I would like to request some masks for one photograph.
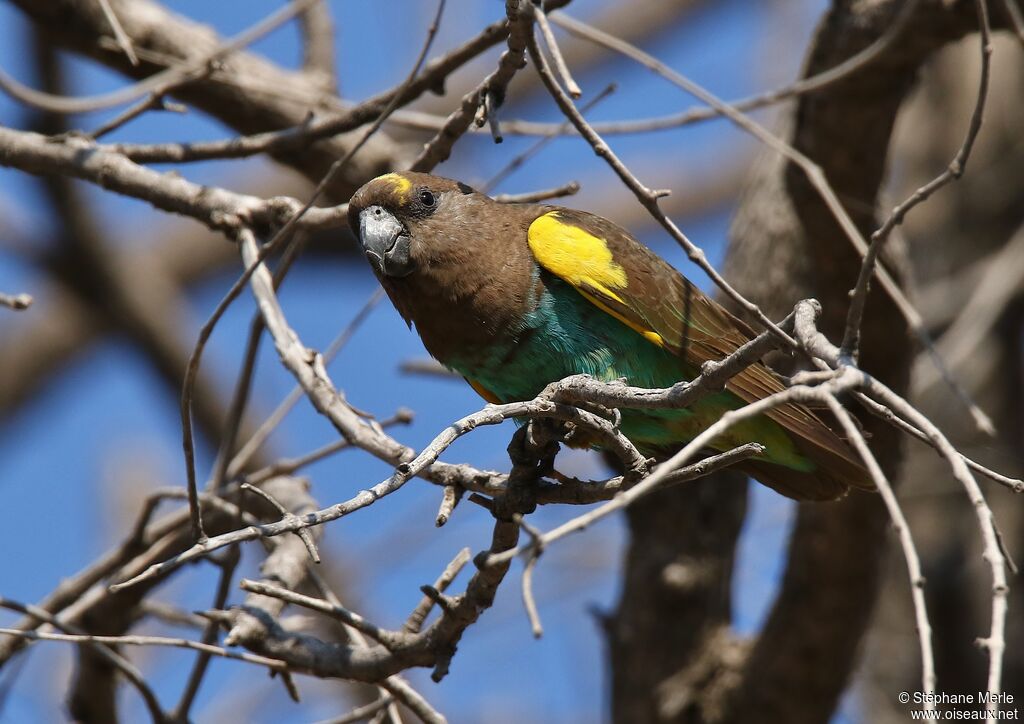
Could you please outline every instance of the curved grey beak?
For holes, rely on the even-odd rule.
[[[403,224],[392,214],[379,205],[374,205],[363,210],[359,217],[360,242],[367,258],[378,274],[393,277],[404,277],[413,270],[410,254],[410,239]]]

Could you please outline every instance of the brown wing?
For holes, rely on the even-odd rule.
[[[749,327],[699,290],[671,266],[621,228],[600,217],[576,210],[554,209],[535,219],[529,230],[530,247],[541,266],[573,285],[584,297],[652,342],[674,352],[697,371],[705,361],[725,358],[755,336]],[[755,465],[754,476],[793,497],[823,499],[839,497],[849,486],[874,489],[869,477],[850,449],[827,425],[802,405],[788,404],[771,409],[766,415],[790,431],[800,451],[817,462],[821,470],[813,476],[800,475],[771,464]],[[756,362],[728,381],[725,387],[749,404],[785,388],[777,377],[765,366]],[[785,482],[785,478],[807,478]]]

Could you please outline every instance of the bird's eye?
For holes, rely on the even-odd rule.
[[[433,193],[428,190],[423,189],[419,193],[419,200],[424,206],[429,207],[433,207],[436,203],[436,199]]]

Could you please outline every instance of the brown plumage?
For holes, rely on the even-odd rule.
[[[752,338],[753,332],[622,229],[596,215],[544,205],[502,205],[458,182],[422,174],[383,175],[360,189],[350,201],[350,219],[385,290],[404,319],[416,328],[430,354],[462,374],[491,402],[528,398],[567,373],[585,372],[608,380],[622,375],[640,386],[665,386],[697,374],[703,361],[723,359]],[[801,404],[786,404],[715,442],[718,450],[751,440],[765,441],[769,449],[764,459],[746,462],[745,469],[758,480],[793,498],[820,500],[839,498],[850,487],[872,489],[869,477],[846,444],[822,420]],[[658,415],[624,411],[623,431],[645,451],[661,456],[671,453],[725,411],[785,389],[777,376],[762,364],[754,364],[727,382],[726,391],[688,411]]]

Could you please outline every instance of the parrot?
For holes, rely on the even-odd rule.
[[[550,204],[503,204],[459,181],[416,172],[393,172],[374,178],[356,191],[349,202],[348,220],[375,275],[406,324],[417,331],[429,355],[463,378],[487,402],[497,404],[534,399],[551,382],[582,373],[603,381],[621,380],[641,388],[664,388],[699,376],[703,362],[725,358],[755,336],[751,329],[622,228],[597,215]],[[751,442],[764,445],[764,453],[741,463],[741,471],[792,499],[822,501],[840,499],[851,489],[873,490],[870,475],[846,442],[805,405],[788,402],[738,424],[712,441],[709,450],[721,452]],[[663,461],[726,413],[785,389],[781,379],[763,363],[756,361],[717,390],[686,409],[620,410],[619,430],[645,455]]]

